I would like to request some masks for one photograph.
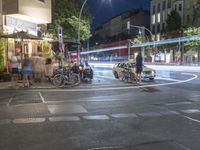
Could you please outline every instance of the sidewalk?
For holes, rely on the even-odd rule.
[[[17,83],[17,85],[14,84],[16,83],[11,81],[9,82],[0,82],[0,89],[29,89],[28,87],[23,87],[23,84],[21,83]],[[50,85],[52,84],[47,82],[44,82],[40,83],[35,83],[29,88],[31,89],[46,88],[44,89],[55,88],[53,85]]]

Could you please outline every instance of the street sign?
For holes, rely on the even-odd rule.
[[[63,49],[63,30],[61,26],[59,26],[58,29],[58,35],[59,45],[59,49],[62,53]]]

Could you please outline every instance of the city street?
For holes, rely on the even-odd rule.
[[[155,81],[143,81],[141,85],[137,86],[131,83],[124,83],[114,78],[110,69],[95,69],[95,77],[92,84],[83,84],[74,88],[50,89],[1,89],[0,104],[0,149],[3,150],[89,150],[168,150],[198,150],[200,146],[199,140],[200,120],[200,79],[199,72],[195,72],[157,71],[157,76]]]

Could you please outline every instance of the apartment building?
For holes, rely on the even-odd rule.
[[[120,14],[112,18],[99,27],[95,30],[94,35],[98,35],[102,37],[103,38],[116,36],[120,34],[128,34],[128,33],[127,26],[127,22],[130,21],[131,25],[144,26],[149,29],[150,27],[150,15],[149,11],[146,11],[141,9],[137,9],[137,10],[128,11]],[[129,34],[134,35],[140,34],[139,33],[138,29],[131,29],[130,33]]]
[[[166,26],[166,22],[168,14],[173,10],[176,10],[179,14],[181,16],[181,20],[182,26],[184,26],[192,24],[194,19],[194,8],[197,4],[200,1],[198,0],[151,0],[150,12],[151,16],[151,20],[150,27],[153,34],[155,35],[156,39],[156,40],[160,40],[160,34],[164,31],[165,31]]]
[[[37,36],[41,31],[40,27],[41,28],[45,29],[46,28],[48,23],[51,23],[51,17],[52,19],[51,12],[51,4],[52,6],[51,0],[0,0],[0,26],[4,33],[5,34],[11,34],[18,31],[27,31],[29,34]],[[10,56],[13,50],[17,48],[20,49],[21,53],[26,53],[30,54],[37,51],[37,46],[33,44],[35,43],[33,42],[21,42],[11,39],[9,39],[8,55]]]

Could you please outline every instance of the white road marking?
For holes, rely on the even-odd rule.
[[[190,117],[182,115],[184,116],[182,117],[184,117],[194,122],[200,123],[200,120],[194,119]]]
[[[123,146],[109,146],[111,147],[106,147],[92,148],[86,150],[108,150],[111,149],[109,150],[118,149],[123,149],[125,147]]]
[[[15,124],[22,124],[35,123],[40,123],[45,122],[46,119],[44,118],[20,118],[18,119],[14,119],[12,122]]]
[[[198,113],[200,113],[200,110],[196,109],[189,109],[185,110],[181,110],[181,112],[189,114]]]
[[[9,107],[13,99],[13,97],[11,97],[6,105],[8,107]]]
[[[49,120],[52,122],[56,122],[69,121],[80,121],[80,118],[76,116],[60,116],[58,117],[49,117]]]
[[[189,102],[185,101],[187,102],[182,102],[168,103],[164,105],[169,106],[182,105],[189,105],[193,103],[191,102]]]
[[[123,113],[119,114],[111,114],[110,116],[114,117],[115,118],[127,118],[132,117],[136,117],[138,116],[134,113]]]
[[[41,99],[42,103],[46,103],[44,98],[41,93],[42,92],[38,92],[39,95]]]
[[[84,119],[91,120],[106,120],[110,118],[106,115],[89,115],[87,116],[83,116]]]

